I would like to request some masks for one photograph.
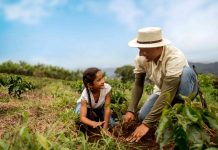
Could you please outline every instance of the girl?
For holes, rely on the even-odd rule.
[[[94,128],[98,127],[99,126],[103,126],[103,130],[107,131],[108,127],[108,124],[112,125],[114,121],[113,120],[110,116],[110,112],[111,112],[110,108],[111,98],[111,87],[109,84],[105,83],[104,76],[100,69],[96,68],[92,67],[94,68],[89,68],[84,71],[83,76],[83,83],[85,87],[81,95],[81,96],[77,102],[76,113],[80,114],[80,121],[85,124]]]

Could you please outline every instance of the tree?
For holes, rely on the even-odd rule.
[[[133,81],[134,79],[134,73],[133,72],[134,66],[128,65],[124,65],[124,66],[116,68],[115,72],[116,76],[120,78],[122,82]]]

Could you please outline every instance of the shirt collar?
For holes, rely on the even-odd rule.
[[[163,46],[163,49],[160,57],[158,61],[162,61],[165,53],[166,46]]]
[[[165,54],[165,52],[166,46],[163,46],[163,49],[160,57],[157,62],[157,64],[155,64],[155,62],[152,63],[156,65],[154,66],[158,66],[162,61]]]

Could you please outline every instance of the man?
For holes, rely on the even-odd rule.
[[[142,122],[135,130],[127,139],[127,141],[134,142],[138,142],[149,130],[152,127],[156,124],[160,118],[162,111],[164,107],[173,103],[176,103],[182,100],[180,95],[188,96],[192,95],[196,95],[198,87],[197,86],[197,80],[195,72],[189,67],[187,60],[182,52],[177,48],[171,45],[169,40],[162,38],[162,33],[160,28],[154,27],[147,27],[145,28],[139,29],[137,38],[134,39],[127,44],[131,47],[135,47],[139,49],[139,54],[135,60],[135,67],[134,71],[135,75],[135,83],[133,88],[131,101],[129,105],[127,113],[124,116],[124,122],[129,122],[137,118],[138,116],[138,120]],[[141,98],[143,92],[144,82],[145,79],[152,81],[155,85],[153,93],[148,99],[137,114],[136,113],[138,103]]]

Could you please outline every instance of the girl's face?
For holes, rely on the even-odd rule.
[[[103,73],[100,71],[99,70],[96,74],[96,77],[94,81],[93,82],[92,88],[95,89],[99,89],[103,88],[105,81]]]

